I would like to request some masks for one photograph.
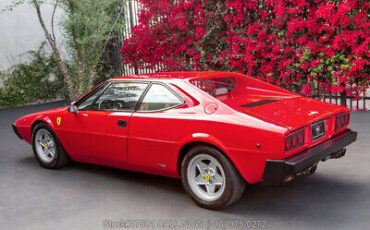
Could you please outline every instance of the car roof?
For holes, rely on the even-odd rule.
[[[112,80],[127,79],[149,79],[147,80],[154,79],[152,80],[159,79],[189,79],[193,79],[206,78],[223,75],[237,75],[237,73],[227,72],[216,72],[212,71],[202,72],[189,72],[183,71],[185,72],[164,72],[154,73],[140,74],[125,76],[118,77],[112,78]]]

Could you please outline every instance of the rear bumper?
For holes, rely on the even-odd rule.
[[[357,137],[357,132],[352,131],[348,129],[342,133],[339,134],[311,148],[305,150],[292,156],[282,160],[267,160],[265,166],[263,178],[265,183],[270,184],[275,184],[283,182],[287,177],[295,175],[300,172],[306,169],[315,165],[320,161],[326,159],[331,155],[341,150],[348,145],[356,141]]]
[[[14,123],[12,124],[12,128],[16,135],[22,140],[23,139],[20,134],[19,134],[17,129]]]

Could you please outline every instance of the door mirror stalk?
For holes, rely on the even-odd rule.
[[[78,113],[78,107],[75,105],[71,104],[69,108],[69,112],[76,114]]]

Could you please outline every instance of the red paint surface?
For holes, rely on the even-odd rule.
[[[336,114],[349,111],[347,108],[310,99],[297,95],[261,81],[240,74],[220,72],[204,72],[171,73],[153,74],[116,78],[111,80],[161,81],[174,89],[185,101],[185,105],[172,109],[159,112],[118,112],[96,111],[80,111],[76,114],[70,113],[66,107],[46,111],[29,115],[18,119],[15,123],[20,134],[26,142],[31,143],[32,125],[41,121],[50,125],[73,160],[173,177],[179,177],[178,170],[179,152],[184,145],[194,142],[203,142],[213,145],[223,151],[231,160],[244,178],[250,183],[261,182],[266,159],[282,159],[315,145],[347,129],[349,125],[335,132],[335,118]],[[216,76],[233,76],[236,80],[236,86],[231,93],[214,98],[191,84],[191,80],[211,78]],[[305,144],[301,147],[285,153],[284,147],[285,136],[299,128],[305,128]],[[311,143],[310,124],[325,118],[326,135],[321,139]],[[249,108],[240,106],[265,99],[279,99],[274,102]],[[204,107],[210,103],[215,103],[219,106],[213,114],[206,114]],[[117,126],[118,120],[127,120],[127,127],[123,128]],[[57,125],[56,119],[61,116],[61,124]]]

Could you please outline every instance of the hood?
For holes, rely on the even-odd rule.
[[[330,116],[342,111],[347,111],[348,109],[344,107],[296,95],[289,97],[265,97],[260,100],[255,101],[237,106],[237,110],[244,113],[273,122],[287,128],[291,129],[299,127]]]
[[[56,108],[43,111],[44,112],[39,112],[42,113],[47,113],[49,114],[54,113],[58,113],[64,111],[65,111],[70,107],[68,106],[64,106],[62,107]]]
[[[24,121],[28,119],[32,119],[39,116],[45,115],[49,115],[62,112],[67,110],[69,106],[65,106],[65,107],[56,108],[43,111],[30,114],[24,116],[18,119],[17,121],[23,120]]]

